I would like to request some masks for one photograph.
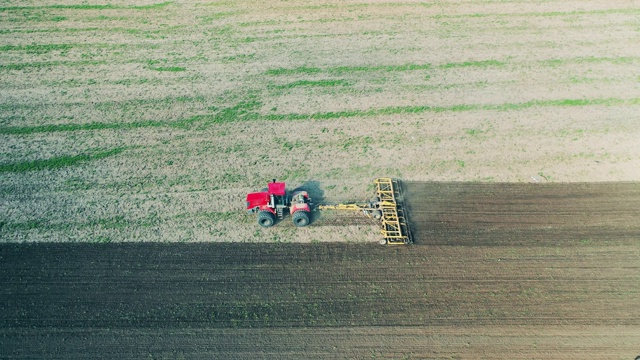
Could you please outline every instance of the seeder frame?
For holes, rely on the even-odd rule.
[[[399,245],[410,244],[413,242],[411,233],[407,216],[402,199],[400,184],[398,180],[390,178],[377,178],[374,182],[376,189],[376,193],[379,199],[379,207],[382,213],[381,222],[381,232],[385,243],[389,245]]]

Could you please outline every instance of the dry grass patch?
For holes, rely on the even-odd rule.
[[[375,241],[375,229],[360,224],[327,230],[319,226],[297,231],[287,226],[262,231],[243,212],[244,193],[261,189],[274,176],[296,187],[314,180],[325,201],[363,200],[371,196],[370,180],[380,175],[412,180],[475,181],[639,181],[638,121],[640,92],[635,74],[640,57],[637,48],[637,5],[626,3],[549,1],[541,5],[523,1],[422,3],[402,2],[348,2],[334,5],[324,2],[148,2],[101,4],[68,3],[32,5],[10,0],[0,7],[0,197],[0,235],[4,241],[329,241],[338,240]]]

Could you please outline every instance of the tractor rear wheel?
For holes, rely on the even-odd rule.
[[[299,227],[303,227],[308,225],[310,221],[309,214],[307,211],[299,210],[300,211],[296,211],[292,216],[292,219],[295,226]]]
[[[275,221],[275,217],[274,214],[269,211],[263,210],[258,213],[257,220],[258,224],[263,227],[269,227],[273,226]]]

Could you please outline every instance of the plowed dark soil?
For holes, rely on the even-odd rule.
[[[620,183],[502,184],[472,183],[417,183],[405,182],[403,186],[405,203],[409,211],[417,243],[431,245],[493,246],[499,245],[535,247],[540,246],[562,246],[576,244],[604,245],[608,243],[635,245],[640,237],[640,183]]]
[[[0,358],[292,358],[482,358],[499,359],[530,358],[585,358],[632,359],[640,353],[640,224],[640,183],[538,185],[406,183],[404,195],[417,245],[398,247],[343,243],[321,244],[48,244],[0,245]]]

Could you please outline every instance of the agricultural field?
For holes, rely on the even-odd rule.
[[[213,243],[186,244],[130,243],[102,244],[0,244],[0,298],[0,337],[5,357],[88,358],[272,358],[431,359],[456,358],[516,359],[633,359],[639,354],[640,249],[638,245],[640,206],[640,187],[637,183],[601,184],[481,184],[417,182],[405,184],[407,203],[413,217],[415,245],[394,247],[362,243],[269,244]],[[435,194],[428,207],[420,202],[427,194]]]
[[[171,242],[233,241],[268,242],[377,241],[375,228],[356,224],[328,232],[312,227],[302,230],[260,231],[242,211],[246,192],[259,190],[273,177],[295,186],[309,185],[328,202],[369,199],[372,179],[383,175],[411,181],[555,182],[640,181],[640,47],[640,1],[340,1],[232,1],[128,2],[14,1],[0,3],[0,236],[4,242],[113,242],[124,241]]]
[[[92,244],[84,243],[0,244],[0,337],[2,358],[112,358],[337,359],[424,359],[465,358],[508,359],[634,359],[638,352],[640,309],[636,304],[640,291],[640,222],[640,185],[636,183],[607,183],[517,184],[412,182],[404,184],[407,206],[412,216],[414,246],[382,246],[364,243],[327,242],[308,244],[260,243],[134,243]],[[422,200],[428,196],[431,200],[426,206]]]
[[[341,1],[296,0],[144,1],[1,0],[0,13],[0,358],[327,358],[632,359],[639,355],[640,229],[640,1],[552,0]],[[261,189],[273,178],[307,189],[318,203],[369,200],[375,177],[402,178],[403,196],[416,242],[414,246],[378,247],[378,226],[362,216],[324,213],[309,227],[296,229],[289,220],[265,230],[244,212],[244,195]]]

